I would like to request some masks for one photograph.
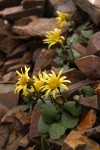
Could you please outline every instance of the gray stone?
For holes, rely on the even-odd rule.
[[[86,54],[89,55],[96,54],[94,55],[100,56],[100,32],[98,32],[96,33],[90,37],[89,41],[88,42],[87,50]]]
[[[92,108],[100,110],[100,101],[98,96],[96,94],[95,96],[87,97],[83,97],[79,99],[79,103],[82,105]]]
[[[19,18],[28,16],[33,15],[38,15],[36,16],[42,17],[43,16],[43,12],[40,7],[31,8],[29,9],[25,9],[21,6],[17,6],[15,7],[5,8],[4,10],[0,11],[0,16],[1,16],[6,19],[12,19],[12,20],[14,19],[18,19]]]
[[[91,138],[92,138],[100,143],[100,125],[98,126],[97,126],[88,130],[86,133],[87,136]]]
[[[20,35],[34,37],[44,37],[47,32],[54,30],[54,28],[57,28],[58,27],[57,22],[55,18],[36,18],[28,24],[24,26],[16,26],[16,24],[13,28],[13,31]],[[68,31],[70,24],[66,23],[66,24],[62,29],[62,34],[66,33]]]
[[[82,9],[87,13],[88,13],[94,22],[98,25],[100,24],[100,0],[75,0],[75,3]]]
[[[75,63],[80,70],[81,71],[89,78],[92,79],[96,80],[94,79],[99,79],[100,77],[100,57],[95,56],[93,55],[89,55],[91,56],[86,56],[75,60]]]
[[[56,11],[60,11],[61,12],[70,14],[72,16],[76,14],[77,14],[77,9],[74,2],[72,0],[68,1],[64,0],[49,0],[49,3],[51,4],[49,4],[52,9],[53,11],[54,9],[53,14],[53,16],[57,16]],[[48,11],[50,11],[49,8]]]

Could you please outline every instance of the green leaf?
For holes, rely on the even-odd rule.
[[[59,139],[61,136],[62,135],[65,133],[65,127],[60,123],[53,123],[50,128],[50,138],[53,139]]]
[[[63,49],[59,48],[54,49],[56,50],[57,54],[59,54],[63,51],[61,50]]]
[[[87,44],[88,43],[88,39],[87,39],[81,35],[81,40],[85,43]]]
[[[79,106],[73,101],[68,101],[70,102],[66,102],[64,105],[64,109],[71,113],[73,116],[79,116],[81,113],[81,106]]]
[[[69,64],[68,62],[67,64],[62,66],[63,67],[59,67],[57,68],[59,72],[61,69],[67,70],[70,69]]]
[[[63,68],[66,70],[70,69],[69,64],[68,62],[66,65],[63,65]]]
[[[46,140],[48,136],[46,134],[42,136],[41,139],[41,146],[42,150],[47,150],[47,141]]]
[[[38,132],[43,134],[48,132],[49,131],[49,127],[50,125],[44,122],[42,116],[41,116],[38,123]]]
[[[40,109],[41,115],[42,113],[43,120],[47,123],[52,123],[52,122],[56,121],[56,120],[58,113],[58,112],[54,104],[48,101],[46,101],[45,104],[42,105]]]
[[[72,129],[76,127],[79,121],[79,118],[77,117],[72,116],[71,114],[67,112],[63,112],[62,116],[61,117],[61,124],[67,129]]]
[[[78,101],[80,98],[80,96],[78,95],[74,95],[73,98],[74,101]]]
[[[67,45],[70,45],[71,43],[75,43],[79,42],[79,37],[77,33],[74,34],[70,37],[67,38]]]
[[[81,33],[81,35],[87,39],[91,38],[89,37],[93,35],[93,31],[91,30],[89,30],[85,31],[87,30],[82,30]]]
[[[61,57],[57,57],[53,60],[57,65],[62,66],[63,64],[63,59]]]
[[[75,59],[77,59],[81,57],[81,55],[77,50],[73,50],[73,54]]]
[[[43,104],[45,104],[41,101],[43,100],[38,99],[37,103],[40,108],[42,105]]]
[[[79,88],[78,93],[79,91],[79,94],[84,96],[87,97],[95,95],[95,93],[91,86],[81,86],[83,87]]]
[[[85,30],[89,28],[89,26],[90,22],[88,21],[87,21],[78,27],[78,31],[81,32],[81,30]]]
[[[72,64],[73,60],[72,54],[70,49],[67,49],[67,58],[68,62],[71,62]]]

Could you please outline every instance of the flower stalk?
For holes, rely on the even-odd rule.
[[[58,89],[60,94],[62,98],[64,103],[66,102],[66,101],[60,89],[61,88]]]
[[[34,84],[33,82],[33,87],[39,99],[45,104],[45,102],[39,93],[36,89],[34,85]]]

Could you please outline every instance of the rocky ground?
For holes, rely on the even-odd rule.
[[[100,150],[100,83],[100,0],[57,0],[0,0],[0,122],[0,150],[42,150],[41,145],[41,134],[38,133],[37,126],[40,115],[39,109],[36,104],[33,110],[32,115],[29,114],[29,106],[23,101],[22,97],[17,94],[15,96],[14,92],[15,84],[18,78],[16,74],[16,70],[20,70],[20,68],[24,68],[25,65],[31,68],[30,75],[37,75],[38,71],[46,69],[49,70],[51,69],[57,72],[57,64],[54,63],[54,59],[56,55],[55,48],[48,50],[47,45],[43,44],[43,40],[47,31],[51,31],[57,26],[55,17],[57,16],[56,11],[58,10],[62,12],[69,13],[73,20],[73,25],[76,34],[77,31],[77,27],[81,25],[86,21],[90,21],[90,25],[93,32],[92,36],[88,36],[86,32],[82,31],[80,35],[85,41],[80,40],[76,43],[71,43],[71,47],[72,52],[77,51],[79,57],[74,59],[74,64],[64,71],[63,74],[67,76],[72,82],[69,86],[70,91],[64,93],[64,96],[68,99],[82,86],[90,86],[94,89],[96,89],[96,95],[89,97],[82,97],[79,102],[85,109],[80,119],[80,122],[76,129],[67,134],[63,136],[58,140],[47,139],[48,146],[48,150]],[[69,31],[71,24],[68,22],[66,26],[62,30],[62,35],[75,34]]]

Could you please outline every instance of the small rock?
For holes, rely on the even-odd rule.
[[[0,60],[0,67],[3,67],[4,63],[5,62]]]
[[[15,20],[14,25],[17,26],[25,26],[29,24],[31,22],[36,18],[38,17],[36,16],[30,16],[26,17],[23,17],[19,19]]]
[[[92,140],[90,139],[85,135],[84,135],[79,131],[73,131],[75,130],[71,131],[70,133],[65,140],[64,143],[62,150],[100,150],[100,148],[99,144],[98,144]]]
[[[8,69],[16,65],[19,65],[21,61],[21,58],[16,58],[18,59],[10,59],[7,61],[5,63],[3,67],[3,74],[6,74]]]
[[[5,62],[6,58],[6,54],[4,54],[4,53],[0,51],[0,60],[1,62]]]
[[[72,96],[76,95],[73,93],[77,92],[77,91],[81,86],[85,86],[91,83],[92,82],[88,79],[87,79],[85,80],[84,80],[74,84],[68,85],[69,90],[68,91],[64,91],[63,94],[63,95],[65,98],[66,99],[71,98],[72,100]]]
[[[39,49],[36,49],[33,53],[32,61],[35,62],[36,62],[36,61],[39,56],[41,52],[42,48],[37,48]]]
[[[12,52],[7,54],[7,58],[15,58],[21,56],[22,56],[22,55],[25,51],[27,49],[27,45],[26,44],[22,44],[20,45],[19,45],[15,48],[14,48]]]
[[[80,123],[77,127],[76,130],[83,132],[85,132],[89,129],[91,129],[96,121],[96,111],[92,109],[91,108],[87,114]]]
[[[2,123],[14,123],[15,120],[16,120],[17,117],[19,118],[17,119],[18,122],[18,119],[20,119],[21,120],[21,115],[19,117],[17,113],[22,112],[28,109],[30,107],[28,105],[19,105],[12,108],[11,110],[10,109],[2,119],[1,121]],[[24,121],[22,117],[22,121],[19,122],[22,123],[23,125]],[[24,116],[26,115],[27,116],[27,114],[24,115]],[[17,114],[17,115],[16,114]],[[16,115],[16,116],[15,115]],[[16,116],[17,116],[17,117]],[[29,117],[28,117],[29,118]]]
[[[99,79],[100,77],[100,57],[95,56],[93,55],[89,55],[91,56],[86,56],[75,60],[75,63],[80,70],[89,78],[95,80],[95,79]]]
[[[54,28],[57,28],[58,27],[57,22],[55,18],[35,18],[37,19],[32,19],[34,20],[27,25],[25,26],[15,26],[13,27],[13,31],[20,35],[27,36],[25,35],[32,37],[36,36],[37,37],[44,37],[47,32],[54,30]],[[62,34],[66,33],[69,28],[70,25],[67,23],[66,24],[62,29]]]
[[[76,0],[75,3],[82,9],[87,13],[88,13],[94,22],[98,25],[100,24],[100,1],[98,0],[86,0],[80,1],[82,0]]]
[[[87,55],[91,55],[96,54],[94,55],[100,56],[100,32],[98,32],[96,33],[90,37],[89,41],[88,42],[87,51]]]
[[[64,70],[62,74],[63,75],[67,77],[69,81],[70,79],[71,83],[72,84],[82,81],[83,79],[84,81],[84,76],[82,72],[81,73],[78,69],[74,68],[71,68],[73,69]]]
[[[1,120],[4,116],[9,110],[10,109],[5,106],[6,105],[0,104],[0,122]]]
[[[36,104],[33,110],[31,117],[31,122],[30,126],[29,135],[30,140],[32,140],[32,139],[40,136],[40,134],[38,132],[38,123],[40,116],[41,115],[39,110],[39,106]]]
[[[16,104],[18,103],[18,99],[19,97],[17,93],[16,95],[14,94],[15,84],[4,84],[0,83],[0,103],[4,105],[9,108],[13,108],[15,105],[16,107]]]
[[[61,138],[57,140],[48,139],[49,148],[50,147],[52,148],[50,149],[59,150],[63,147],[62,146],[64,141],[66,137],[67,136],[61,136]]]
[[[100,126],[95,126],[97,127],[92,128],[88,130],[87,129],[86,135],[91,138],[95,140],[100,143]]]
[[[10,52],[17,46],[19,42],[14,40],[9,36],[2,36],[2,39],[0,36],[0,50],[5,53],[9,53]]]
[[[30,114],[26,112],[23,112],[23,111],[19,109],[19,110],[13,113],[12,116],[17,118],[21,123],[23,126],[29,124],[30,124]]]
[[[19,142],[19,146],[24,147],[28,146],[29,142],[29,139],[28,134],[24,136]]]
[[[17,19],[23,17],[29,16],[32,15],[36,15],[40,17],[42,17],[43,13],[41,9],[41,7],[34,7],[29,9],[25,9],[21,6],[14,6],[16,7],[5,8],[4,10],[0,11],[0,16],[1,16],[6,19],[12,19],[10,20]]]
[[[8,73],[4,75],[3,76],[3,81],[6,82],[10,81],[16,76],[16,72],[11,72],[9,73]]]
[[[29,67],[31,67],[31,65],[24,63],[22,64],[20,64],[12,66],[8,68],[7,73],[18,70],[21,70],[19,69],[26,67],[24,66]]]
[[[82,57],[86,55],[86,48],[82,45],[79,43],[72,43],[71,45],[71,49],[72,49],[74,53],[74,50],[79,51],[77,52],[81,55],[79,56]]]
[[[34,76],[35,75],[40,71],[38,70],[50,69],[52,65],[55,52],[53,52],[55,51],[51,49],[51,50],[46,49],[42,49],[36,60],[33,72]]]
[[[53,11],[52,14],[53,12],[53,16],[57,16],[56,11],[61,11],[59,12],[67,13],[72,16],[77,14],[77,10],[75,4],[72,0],[68,1],[64,0],[60,1],[62,0],[49,0],[49,5],[51,6],[48,6],[48,10],[46,11],[50,12],[49,7],[51,7]]]
[[[7,147],[6,150],[17,150],[19,145],[18,144],[19,142],[22,138],[21,132],[20,134],[18,131],[14,131],[12,132],[11,132],[7,143]]]
[[[21,63],[27,63],[31,62],[32,58],[32,54],[34,53],[31,52],[25,52],[22,58]]]
[[[44,8],[45,0],[23,0],[21,4],[23,5],[23,7],[27,9],[27,8],[40,7],[41,7],[42,10]]]
[[[14,0],[10,0],[10,4],[8,0],[0,0],[0,9],[7,8],[5,7],[10,7],[20,5],[21,0],[16,0],[18,1]]]
[[[68,147],[69,149],[70,150],[77,150],[75,149],[79,150],[77,149],[79,145],[80,147],[80,149],[83,150],[85,149],[83,149],[88,142],[90,140],[84,135],[82,135],[80,131],[73,131],[75,130],[71,131],[70,133],[64,141],[64,145],[67,145],[63,147],[67,148],[65,149],[62,148],[62,150],[67,150]]]
[[[9,137],[9,126],[0,126],[0,149],[2,150],[3,146],[4,146],[6,141]]]
[[[95,90],[96,94],[100,96],[100,83],[99,83]]]
[[[98,96],[96,94],[95,96],[87,97],[83,97],[79,99],[79,104],[83,105],[84,106],[85,106],[99,110],[100,110],[100,101]]]

